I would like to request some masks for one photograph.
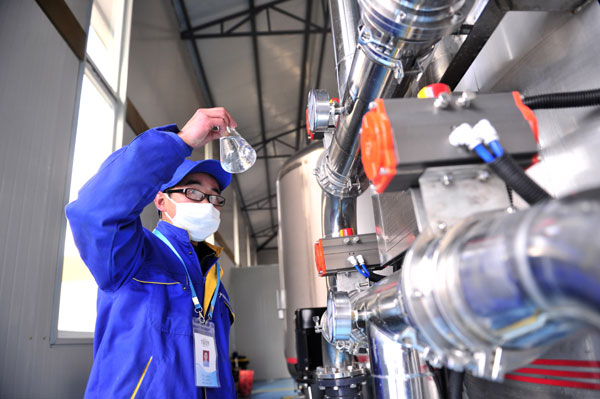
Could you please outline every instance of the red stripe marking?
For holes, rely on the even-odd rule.
[[[575,360],[553,359],[537,359],[530,364],[535,365],[540,365],[557,366],[580,367],[595,367],[600,368],[600,361],[587,361]]]
[[[595,390],[600,390],[600,384],[589,383],[576,381],[558,380],[542,378],[523,376],[508,374],[504,378],[508,379],[525,382],[537,384],[557,386]]]
[[[297,358],[286,358],[287,362],[288,363],[293,364],[297,364]]]
[[[576,378],[593,379],[600,379],[600,373],[596,372],[588,372],[568,371],[549,369],[527,368],[523,368],[513,371],[519,373],[539,375],[555,376],[564,377]]]

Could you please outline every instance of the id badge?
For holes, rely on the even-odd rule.
[[[203,323],[196,316],[193,320],[194,350],[195,383],[197,387],[216,388],[220,387],[217,364],[217,351],[215,339],[215,327],[213,322],[209,320]]]

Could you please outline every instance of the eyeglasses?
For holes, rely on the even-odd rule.
[[[200,202],[207,198],[210,203],[217,207],[221,207],[225,204],[226,198],[219,195],[210,194],[206,194],[196,189],[192,188],[184,188],[182,189],[173,189],[165,191],[166,194],[173,193],[182,193],[189,199]]]

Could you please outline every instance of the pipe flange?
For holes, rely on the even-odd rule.
[[[366,377],[366,370],[363,364],[357,363],[350,366],[337,368],[335,367],[317,367],[315,375],[317,379],[321,382],[323,380],[338,380],[348,378],[361,378]]]
[[[369,183],[368,180],[364,174],[355,177],[343,176],[336,173],[329,168],[327,159],[327,153],[323,152],[319,158],[316,169],[313,171],[321,188],[327,193],[333,196],[341,198],[348,198],[357,197],[367,189]]]

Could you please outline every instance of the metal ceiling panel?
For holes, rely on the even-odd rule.
[[[188,12],[192,26],[200,25],[235,13],[244,11],[248,9],[248,0],[205,0],[201,1],[193,0],[185,0],[184,2]]]
[[[235,38],[211,39],[196,40],[205,70],[208,82],[216,104],[227,108],[238,123],[238,131],[251,142],[260,138],[260,130],[258,124],[258,117],[257,94],[253,71],[251,38],[243,37]]]
[[[325,29],[328,25],[327,0],[212,0],[200,1],[184,0],[189,18],[189,28],[182,29],[182,39],[194,38],[214,104],[226,107],[238,121],[240,133],[257,149],[258,158],[254,167],[238,177],[240,192],[246,205],[245,213],[250,221],[259,247],[273,235],[276,224],[276,201],[269,194],[274,194],[277,175],[289,156],[296,152],[297,145],[305,144],[304,109],[308,90],[318,87],[329,90],[332,97],[336,97],[336,80],[331,36]],[[298,127],[303,140],[297,141]],[[269,241],[269,246],[276,246],[276,242]],[[310,21],[305,20],[310,13]]]
[[[294,127],[296,123],[298,87],[300,76],[300,64],[303,35],[290,35],[286,36],[259,37],[258,43],[259,52],[261,59],[264,109],[265,113],[265,127],[267,134],[276,134]]]

